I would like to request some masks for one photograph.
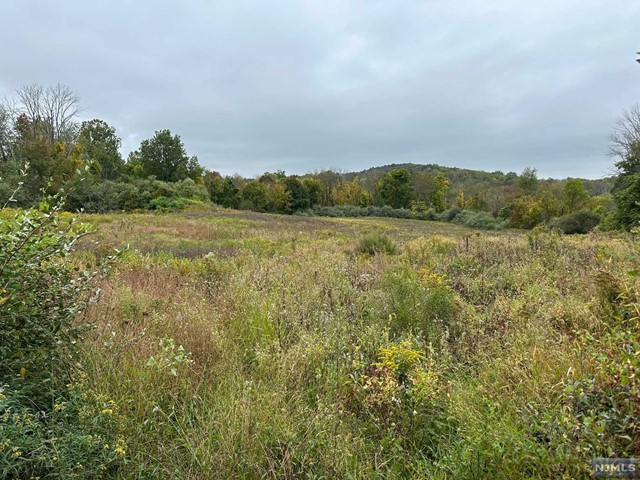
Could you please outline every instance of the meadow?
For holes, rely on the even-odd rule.
[[[99,280],[100,298],[81,317],[95,326],[82,347],[86,381],[100,398],[107,399],[126,455],[115,476],[122,478],[300,478],[313,479],[428,478],[433,479],[590,478],[592,457],[640,456],[640,406],[637,241],[631,235],[595,233],[568,237],[547,230],[482,232],[447,223],[379,218],[341,219],[275,215],[217,209],[203,209],[167,214],[120,214],[80,216],[95,229],[77,247],[74,260],[87,265],[122,249],[107,276]]]

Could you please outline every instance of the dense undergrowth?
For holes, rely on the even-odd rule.
[[[94,298],[95,290],[90,287],[100,270],[87,264],[77,264],[70,260],[69,254],[76,243],[88,230],[67,217],[59,216],[59,202],[56,197],[41,202],[38,208],[25,211],[3,211],[0,217],[0,477],[8,479],[34,479],[101,478],[116,472],[126,453],[126,443],[118,428],[116,403],[90,387],[90,383],[79,362],[81,358],[77,346],[88,330],[87,322],[81,318],[86,307]]]
[[[316,219],[233,213],[91,218],[100,227],[76,255],[80,261],[94,261],[125,241],[132,244],[103,286],[102,300],[89,308],[87,318],[98,326],[84,351],[88,385],[102,398],[113,399],[119,406],[119,426],[128,442],[127,459],[118,474],[121,478],[589,478],[592,457],[639,456],[639,384],[637,246],[631,238],[606,236],[565,237],[539,229],[526,236],[512,233],[479,234],[452,225],[389,219]]]

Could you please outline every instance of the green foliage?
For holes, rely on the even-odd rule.
[[[510,205],[507,212],[509,224],[511,228],[532,229],[543,221],[543,210],[539,203],[532,197],[525,196],[517,199]],[[503,216],[502,211],[500,216]]]
[[[506,222],[500,219],[496,219],[494,216],[487,212],[476,212],[465,210],[457,214],[452,220],[455,223],[464,225],[472,228],[476,228],[486,230],[500,230],[506,227]]]
[[[556,228],[566,234],[584,234],[588,233],[596,227],[600,222],[601,217],[597,214],[589,211],[583,210],[559,217],[549,222],[548,226],[551,228]]]
[[[244,187],[242,191],[242,197],[244,202],[246,202],[246,209],[262,212],[266,211],[268,200],[268,190],[265,184],[256,181],[249,181]]]
[[[42,203],[39,210],[18,211],[13,216],[0,218],[0,322],[3,327],[0,331],[0,349],[2,364],[0,383],[23,392],[37,408],[44,408],[51,397],[51,392],[59,390],[70,380],[71,366],[74,361],[74,346],[84,329],[73,322],[75,316],[84,306],[83,295],[91,272],[83,269],[75,272],[63,263],[71,248],[87,230],[71,221],[65,222],[57,218],[58,206],[52,206],[48,200]]]
[[[563,197],[567,213],[572,213],[583,208],[589,200],[589,195],[583,183],[580,179],[568,179],[565,183],[563,191]]]
[[[219,205],[229,208],[238,208],[241,200],[240,191],[232,178],[228,177],[223,179],[220,175],[208,175],[205,179],[205,184],[207,187],[212,202]]]
[[[537,176],[537,172],[535,168],[526,167],[523,171],[518,180],[518,185],[522,190],[525,195],[534,196],[538,188],[539,181]]]
[[[121,140],[116,134],[115,129],[102,120],[98,119],[82,122],[78,139],[78,144],[82,146],[82,154],[86,162],[95,163],[97,176],[105,180],[113,180],[117,178],[124,168],[124,162],[120,154]]]
[[[391,239],[386,234],[378,232],[373,232],[363,236],[358,242],[356,249],[356,252],[362,254],[371,255],[384,254],[382,253],[393,255],[397,253],[397,247]]]
[[[437,213],[435,217],[437,220],[449,222],[453,221],[462,211],[459,207],[455,206],[451,208]]]
[[[68,184],[69,193],[66,199],[65,208],[71,211],[77,211],[81,209],[88,213],[105,213],[111,211],[153,210],[170,211],[182,209],[190,205],[208,202],[209,197],[205,185],[196,184],[192,179],[186,179],[180,182],[169,183],[153,179],[137,179],[126,182],[97,181],[90,177],[85,179],[72,182]]]
[[[302,184],[307,193],[308,198],[309,202],[309,207],[313,207],[319,204],[321,200],[321,196],[322,186],[319,180],[315,178],[306,178],[302,180]]]
[[[412,188],[410,182],[410,173],[404,169],[396,169],[384,175],[379,184],[379,194],[382,199],[384,204],[396,209],[403,208],[409,208],[413,197]]]
[[[175,341],[171,338],[166,339],[160,339],[159,344],[161,349],[160,352],[157,356],[152,356],[146,361],[146,366],[160,372],[165,372],[172,376],[177,376],[178,368],[182,365],[194,363],[190,358],[190,353],[186,352],[182,345],[175,346]]]
[[[80,377],[78,343],[89,328],[77,318],[94,296],[88,284],[97,272],[88,263],[74,268],[69,258],[72,249],[88,230],[71,219],[60,215],[59,199],[54,197],[43,201],[37,209],[15,212],[0,216],[0,349],[0,472],[3,478],[98,478],[115,472],[125,454],[124,438],[118,435],[115,403],[101,398],[94,393]]]
[[[390,306],[391,324],[392,331],[397,337],[408,333],[412,335],[421,335],[426,344],[440,345],[444,338],[445,332],[452,327],[452,322],[456,319],[457,309],[453,293],[448,284],[446,277],[426,270],[416,271],[412,269],[402,269],[396,272],[392,272],[386,279],[391,298]]]
[[[113,401],[98,397],[82,382],[74,381],[62,392],[58,392],[50,399],[52,408],[47,411],[35,411],[32,407],[26,406],[22,395],[14,390],[0,388],[0,477],[5,478],[53,478],[57,479],[78,478],[106,478],[115,476],[126,455],[127,446],[123,435],[118,435],[119,423],[118,407]]]
[[[331,190],[331,200],[336,205],[345,205],[361,207],[365,207],[368,205],[370,197],[369,192],[366,191],[359,182],[358,177],[355,177],[352,182],[345,182],[341,181],[336,183]]]
[[[127,439],[127,462],[121,466],[120,478],[507,478],[587,478],[592,456],[637,455],[637,373],[637,242],[629,235],[564,236],[540,226],[527,233],[474,234],[460,225],[367,217],[356,219],[318,219],[241,213],[224,210],[198,214],[89,216],[100,225],[94,239],[107,244],[130,243],[133,249],[104,282],[105,297],[87,313],[98,325],[88,350],[89,383],[122,406],[118,422]],[[364,233],[385,230],[401,252],[369,258],[348,252]],[[81,258],[102,255],[102,248],[87,242]],[[621,281],[620,272],[633,272]]]
[[[621,227],[627,230],[636,227],[640,225],[640,173],[622,174],[617,178],[613,191],[613,197],[617,207],[615,216],[617,224]]]
[[[290,213],[295,211],[304,210],[310,207],[311,205],[309,193],[303,183],[297,178],[292,176],[284,179],[284,184],[289,196],[289,206],[286,208],[285,213]]]
[[[175,182],[190,178],[194,180],[202,176],[204,170],[198,163],[197,157],[188,157],[179,135],[172,135],[169,129],[157,131],[151,139],[143,140],[138,150],[130,154],[127,167],[138,176],[143,177],[153,176],[159,180],[167,182]]]
[[[441,212],[445,210],[447,206],[446,198],[450,186],[450,182],[442,172],[438,172],[433,181],[433,189],[430,196],[431,203],[437,212]]]

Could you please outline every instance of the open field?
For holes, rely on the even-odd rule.
[[[122,478],[451,478],[589,478],[591,457],[640,456],[640,381],[638,377],[637,244],[632,238],[598,235],[563,237],[543,231],[483,233],[444,223],[391,219],[327,219],[221,211],[199,210],[167,215],[121,214],[84,217],[97,231],[84,239],[75,256],[84,263],[129,244],[101,285],[102,297],[85,315],[96,327],[85,349],[89,381],[98,392],[115,401],[114,413],[128,444]],[[356,254],[359,238],[370,232],[383,232],[397,245],[397,254]]]

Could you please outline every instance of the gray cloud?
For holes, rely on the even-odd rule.
[[[207,167],[228,174],[236,172],[249,176],[268,170],[284,169],[291,174],[331,167],[354,171],[380,164],[407,162],[432,163],[488,170],[520,171],[526,166],[535,166],[543,177],[585,176],[595,178],[610,173],[606,136],[621,111],[640,99],[640,67],[634,61],[634,53],[639,47],[640,6],[635,0],[499,1],[328,0],[204,2],[59,2],[5,0],[2,5],[0,93],[10,96],[15,89],[27,83],[64,83],[81,95],[85,118],[100,117],[117,128],[126,154],[156,130],[167,128],[181,135],[189,153],[196,154]]]

